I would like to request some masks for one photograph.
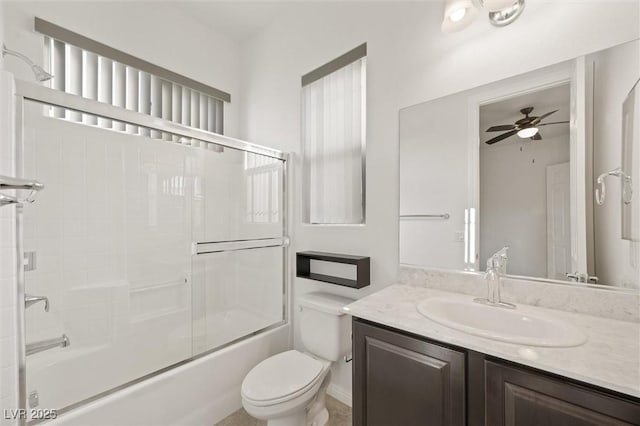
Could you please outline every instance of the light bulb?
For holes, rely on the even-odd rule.
[[[519,130],[516,135],[523,139],[526,138],[530,138],[534,136],[538,133],[539,129],[536,127],[530,127]]]
[[[442,32],[449,33],[459,31],[469,26],[480,13],[473,0],[446,0],[445,3],[444,14],[441,28]]]
[[[459,8],[449,14],[449,19],[453,22],[458,22],[462,20],[466,14],[466,9],[464,8]]]

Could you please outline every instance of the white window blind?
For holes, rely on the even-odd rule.
[[[245,152],[245,159],[244,164],[246,179],[246,221],[249,223],[277,223],[280,219],[280,190],[282,186],[279,160],[266,156],[248,152]]]
[[[224,101],[209,95],[108,58],[47,36],[46,43],[49,52],[50,70],[54,76],[50,83],[52,88],[83,97],[206,131],[222,134]],[[51,114],[56,117],[115,130],[181,143],[191,144],[193,141],[123,123],[71,111],[63,111],[59,108],[53,108]]]
[[[304,86],[302,92],[303,147],[306,201],[306,222],[314,224],[359,224],[364,222],[365,180],[365,116],[366,94],[366,56],[360,58]]]

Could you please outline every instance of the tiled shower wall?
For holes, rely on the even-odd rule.
[[[14,424],[13,420],[5,418],[4,410],[17,407],[17,332],[15,307],[16,269],[15,207],[1,207],[0,212],[0,410],[0,425],[9,425]],[[0,175],[15,176],[15,155],[13,139],[13,102],[12,89],[13,81],[9,73],[1,72],[0,77]]]

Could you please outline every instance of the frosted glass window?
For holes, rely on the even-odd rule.
[[[305,221],[312,224],[360,224],[365,222],[365,135],[366,123],[365,116],[366,94],[366,56],[360,58],[304,86],[302,90],[302,116],[304,169],[306,202]],[[319,69],[330,66],[331,62]]]
[[[52,88],[101,102],[214,133],[223,134],[223,115],[224,101],[175,82],[170,81],[62,41],[47,37],[46,44],[49,54],[49,68],[54,76],[50,83]],[[61,117],[59,108],[52,108],[49,114],[53,116],[100,127],[167,140],[169,136],[153,132],[149,135],[148,129],[142,129],[136,126],[128,126],[108,120],[91,117],[67,110],[66,117]],[[193,105],[194,98],[198,102]]]

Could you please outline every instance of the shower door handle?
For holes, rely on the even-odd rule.
[[[28,295],[29,294],[25,295],[25,307],[27,308],[36,303],[43,301],[45,302],[44,310],[49,313],[49,306],[50,308],[49,300],[47,297],[43,296],[36,296]]]

